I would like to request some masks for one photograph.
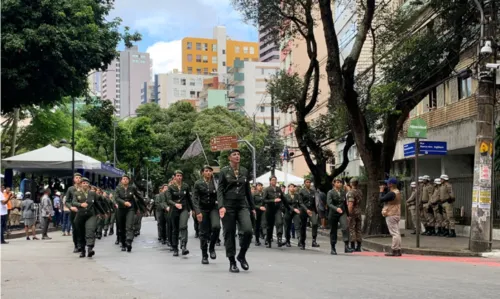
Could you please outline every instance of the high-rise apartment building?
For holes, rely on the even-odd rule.
[[[203,88],[203,80],[211,76],[204,75],[180,73],[176,68],[172,72],[164,74],[158,74],[159,95],[160,93],[158,104],[163,108],[167,108],[178,101],[189,100],[198,100],[200,93]]]
[[[234,60],[238,58],[245,61],[259,61],[259,44],[255,42],[237,41],[229,39],[226,33],[226,28],[222,26],[216,26],[213,32],[213,38],[203,38],[187,37],[182,40],[182,69],[183,73],[188,74],[207,75],[217,73],[221,82],[227,72],[227,67],[231,67]]]
[[[122,117],[135,114],[136,109],[141,105],[143,94],[144,82],[151,82],[152,72],[152,62],[148,53],[139,52],[138,47],[134,46],[120,52],[119,57],[112,62],[108,67],[107,71],[103,72],[102,77],[102,98],[112,101],[115,107],[117,116]]]
[[[269,30],[266,28],[259,28],[259,50],[260,56],[259,60],[262,62],[280,62],[280,48],[278,44],[272,39],[271,39]]]

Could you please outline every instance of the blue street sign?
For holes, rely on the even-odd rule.
[[[420,141],[420,149],[419,154],[422,155],[446,155],[447,153],[447,144],[446,142],[436,141]],[[404,157],[413,156],[415,155],[416,148],[415,147],[415,142],[411,142],[413,143],[404,144],[404,148],[403,149],[404,153]]]

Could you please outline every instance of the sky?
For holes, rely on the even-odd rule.
[[[153,73],[167,73],[175,68],[182,69],[182,59],[181,40],[185,37],[197,37],[212,38],[214,26],[221,25],[227,27],[227,35],[233,40],[258,41],[258,33],[256,28],[249,24],[244,23],[240,14],[231,7],[231,0],[165,0],[161,1],[155,0],[120,0],[115,2],[115,8],[109,17],[121,17],[123,26],[129,26],[132,32],[139,31],[142,35],[142,41],[138,43],[139,50],[148,52],[153,60]],[[123,45],[119,45],[119,49],[123,50]]]

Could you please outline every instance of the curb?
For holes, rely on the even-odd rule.
[[[12,233],[9,235],[5,235],[5,239],[7,240],[12,239],[22,238],[26,237],[26,235],[24,231],[17,231],[13,233]],[[61,229],[52,227],[48,229],[49,234],[50,232],[61,231],[59,230]],[[42,230],[40,229],[36,229],[36,234],[41,234]],[[30,231],[30,237],[31,235],[31,229]]]

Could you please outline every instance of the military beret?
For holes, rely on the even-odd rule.
[[[175,174],[179,174],[183,175],[183,172],[181,170],[177,170],[173,173]]]
[[[232,149],[230,150],[229,151],[230,156],[232,153],[238,152],[236,153],[241,153],[239,149]]]
[[[86,177],[82,177],[82,182],[86,182],[89,183],[89,179]]]
[[[82,177],[82,175],[81,174],[77,172],[78,173],[74,173],[74,177]]]
[[[209,165],[204,165],[203,170],[209,169],[209,170],[213,171],[213,168]]]

